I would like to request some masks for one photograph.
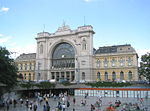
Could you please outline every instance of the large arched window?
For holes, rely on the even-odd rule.
[[[132,72],[130,70],[128,73],[128,78],[131,82],[132,78]]]
[[[74,68],[75,66],[75,52],[73,47],[71,47],[73,46],[65,42],[64,42],[62,43],[61,43],[57,45],[56,46],[54,49],[52,56],[52,67],[55,68]]]
[[[105,72],[105,81],[108,81],[108,72]]]
[[[113,70],[112,75],[112,80],[115,81],[116,79],[116,74]]]
[[[100,80],[101,80],[100,72],[97,72],[97,79]]]
[[[120,80],[124,80],[124,72],[122,70],[120,73]]]

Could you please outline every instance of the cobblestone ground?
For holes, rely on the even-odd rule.
[[[138,103],[141,109],[145,108],[146,107],[148,108],[147,111],[150,111],[150,99],[144,100],[143,105],[140,104],[140,100],[139,102],[136,98],[101,98],[102,102],[102,105],[100,109],[98,110],[94,110],[97,111],[106,111],[106,107],[108,107],[110,103],[114,104],[116,100],[120,100],[122,104],[123,103]],[[77,103],[73,104],[73,96],[71,96],[69,102],[70,100],[70,107],[65,110],[66,111],[73,111],[73,107],[75,110],[76,111],[91,111],[90,108],[91,104],[94,104],[97,100],[98,102],[98,98],[96,97],[87,97],[86,99],[86,103],[88,103],[84,106],[81,105],[81,100],[85,100],[85,98],[80,96],[81,97],[77,96],[74,98],[76,98],[76,102]],[[18,103],[15,109],[13,106],[14,105],[11,105],[9,111],[29,111],[28,107],[27,109],[25,105],[22,106]],[[49,98],[49,101],[48,99],[51,109],[50,111],[54,111],[52,110],[55,109],[57,105],[58,100],[59,101],[58,99],[54,100],[53,98]],[[43,105],[45,104],[44,100],[41,105],[38,105],[38,110],[36,111],[43,111]],[[118,108],[114,111],[121,111],[122,107],[122,106]],[[0,111],[6,111],[6,109],[5,108],[1,108]],[[33,100],[35,99],[31,99],[29,100]]]

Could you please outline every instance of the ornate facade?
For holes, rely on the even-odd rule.
[[[97,51],[96,49],[94,59],[95,63],[95,67],[97,75],[96,77],[98,82],[99,80],[106,81],[125,81],[123,80],[130,81],[137,81],[138,79],[138,57],[136,52],[132,46],[128,44],[125,45],[121,45],[105,47],[100,47]]]
[[[79,27],[75,30],[70,30],[69,26],[63,26],[58,28],[58,30],[54,33],[44,32],[38,33],[36,39],[37,43],[37,47],[36,58],[33,60],[35,65],[35,70],[33,70],[33,75],[36,74],[32,78],[36,80],[54,80],[58,81],[66,79],[67,80],[71,82],[82,82],[86,81],[89,82],[102,80],[103,81],[120,81],[125,80],[134,81],[138,80],[138,75],[137,71],[138,67],[138,63],[137,61],[138,59],[136,51],[130,46],[132,45],[122,45],[105,47],[101,47],[97,50],[93,49],[93,36],[94,32],[92,26],[88,25],[89,26],[83,26]],[[27,73],[28,72],[24,72],[24,74]],[[17,65],[20,67],[19,65],[20,63]],[[23,58],[22,61],[23,62]]]
[[[31,81],[35,80],[35,68],[36,54],[35,53],[32,53],[28,54],[22,54],[18,57],[17,57],[15,61],[18,67],[18,74],[20,78],[20,79],[30,81],[31,79]]]

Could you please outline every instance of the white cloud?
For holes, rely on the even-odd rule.
[[[2,35],[4,34],[0,34],[0,37],[4,36]]]
[[[141,49],[137,50],[137,52],[139,57],[139,61],[141,61],[141,56],[147,53],[148,51],[150,54],[150,49]]]
[[[11,38],[12,37],[6,37],[0,36],[1,38],[0,39],[0,43],[4,43],[8,42]]]
[[[19,56],[20,54],[25,53],[35,53],[36,51],[36,43],[32,44],[23,44],[19,45],[15,42],[12,41],[12,38],[14,38],[10,36],[6,36],[2,34],[0,34],[0,46],[6,47],[10,52],[14,52],[16,53],[12,53],[11,56],[13,58],[15,58]]]
[[[36,44],[29,44],[22,46],[20,46],[14,43],[14,44],[11,45],[16,45],[7,49],[11,52],[16,52],[12,54],[11,57],[14,58],[18,57],[20,54],[24,53],[28,54],[26,53],[36,53]]]
[[[9,10],[10,9],[6,7],[2,7],[0,10],[0,12],[8,12]]]

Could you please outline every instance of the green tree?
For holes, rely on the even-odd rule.
[[[11,53],[5,48],[0,46],[0,83],[4,84],[6,85],[5,90],[7,91],[14,87],[17,83],[17,76],[18,78],[17,73],[17,66],[16,68],[14,60],[10,57]]]
[[[56,87],[54,86],[56,85],[49,82],[41,82],[37,84],[36,85],[36,86],[42,89],[47,89],[52,88]]]
[[[146,53],[148,54],[142,55],[139,69],[139,73],[140,77],[142,76],[146,77],[146,78],[150,83],[150,53]]]

